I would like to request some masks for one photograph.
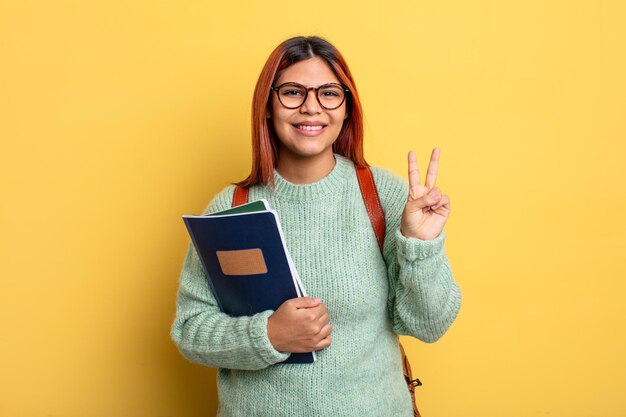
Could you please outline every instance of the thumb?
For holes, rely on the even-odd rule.
[[[292,300],[292,307],[299,309],[308,308],[312,308],[316,307],[321,304],[321,299],[319,298],[307,297],[299,297]]]
[[[419,198],[414,200],[409,200],[406,205],[410,211],[415,211],[420,210],[426,207],[430,207],[435,205],[441,201],[442,197],[441,191],[436,187],[435,187]]]

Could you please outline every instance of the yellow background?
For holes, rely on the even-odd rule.
[[[249,167],[249,111],[253,85],[268,54],[280,41],[295,34],[319,34],[333,41],[346,56],[358,84],[366,115],[366,158],[374,165],[385,166],[405,176],[405,152],[413,147],[424,170],[431,147],[442,148],[439,183],[452,200],[447,246],[454,273],[465,295],[461,314],[449,333],[435,345],[405,339],[415,370],[425,384],[417,393],[424,417],[626,416],[626,330],[624,240],[626,233],[625,149],[626,135],[626,8],[622,1],[317,1],[208,2],[204,1],[14,1],[0,1],[0,235],[0,417],[63,416],[213,416],[216,406],[215,371],[184,361],[169,339],[178,275],[188,240],[180,215],[200,212],[215,192],[246,175]]]

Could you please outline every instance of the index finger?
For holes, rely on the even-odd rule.
[[[420,176],[417,163],[416,155],[414,151],[410,151],[408,154],[408,170],[409,190],[412,198],[419,198],[418,190],[416,187],[420,185]]]
[[[425,185],[428,189],[432,189],[435,185],[437,177],[438,171],[438,164],[439,156],[440,152],[438,148],[434,148],[432,152],[431,157],[428,168],[426,178]]]

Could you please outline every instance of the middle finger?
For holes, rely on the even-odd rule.
[[[433,188],[436,182],[438,171],[438,164],[439,156],[440,152],[438,148],[434,148],[432,152],[431,157],[428,168],[426,177],[425,186],[429,189]]]

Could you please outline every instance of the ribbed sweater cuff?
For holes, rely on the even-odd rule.
[[[423,240],[416,238],[406,238],[400,231],[400,227],[396,231],[397,250],[399,255],[409,262],[413,262],[418,260],[422,260],[439,253],[442,251],[444,245],[445,231],[442,231],[439,236],[432,240]]]
[[[273,311],[269,310],[252,316],[249,326],[251,343],[255,350],[268,365],[272,365],[286,360],[290,355],[289,353],[279,352],[272,345],[267,334],[267,325],[268,319],[273,313]]]

